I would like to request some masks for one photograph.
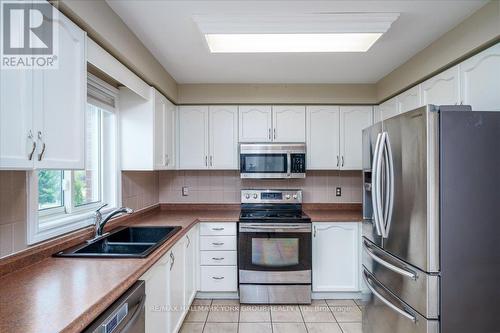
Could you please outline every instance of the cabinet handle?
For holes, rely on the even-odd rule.
[[[214,156],[210,155],[210,166],[213,166],[213,157]]]
[[[220,276],[217,277],[213,276],[215,277],[212,277],[212,279],[219,280],[221,280],[225,278]]]
[[[165,154],[165,166],[168,166],[169,164],[169,159],[168,154]]]
[[[224,257],[213,257],[212,260],[221,261],[219,260],[224,260]]]
[[[220,246],[225,244],[222,242],[213,242],[212,245],[216,246]]]
[[[39,141],[40,139],[42,142],[42,150],[40,154],[38,156],[38,161],[41,161],[43,157],[45,150],[46,146],[42,139],[42,132],[40,131],[39,130],[37,136]]]
[[[187,240],[188,242],[186,246],[186,248],[189,248],[191,241],[190,243],[190,239],[188,235],[186,235]]]
[[[337,167],[339,167],[339,155],[337,155]]]
[[[207,168],[208,166],[208,157],[206,154],[205,159],[205,164]]]
[[[170,265],[170,269],[171,271],[175,262],[175,257],[173,253],[174,252],[170,252],[170,258],[171,260]]]
[[[274,128],[273,131],[273,138],[276,139],[276,128]]]
[[[344,164],[344,156],[342,156],[342,163],[341,165],[343,168]]]
[[[217,228],[212,228],[213,231],[221,231],[225,229],[224,227],[215,227]]]
[[[29,160],[31,161],[33,157],[34,153],[36,149],[36,143],[37,142],[33,141],[32,146],[32,150],[30,154],[29,155]]]
[[[313,226],[313,236],[315,239],[316,235],[316,226]]]
[[[271,139],[271,128],[269,128],[268,131],[268,137],[270,141]]]

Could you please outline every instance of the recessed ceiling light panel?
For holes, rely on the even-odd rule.
[[[211,53],[276,53],[289,52],[293,53],[302,52],[366,52],[390,27],[393,22],[400,16],[396,13],[320,13],[315,14],[284,16],[263,16],[233,15],[229,18],[225,16],[195,16],[194,19],[205,39]]]

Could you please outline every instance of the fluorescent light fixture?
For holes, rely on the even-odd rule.
[[[395,20],[399,17],[399,13],[314,13],[310,14],[270,15],[241,14],[225,15],[194,15],[193,19],[207,43],[211,53],[252,53],[311,52],[366,52],[390,27]]]
[[[281,34],[206,34],[205,37],[211,53],[281,53],[285,52],[289,53],[310,52],[365,52],[381,37],[382,33],[325,33]]]

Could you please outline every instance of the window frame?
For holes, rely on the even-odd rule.
[[[106,202],[108,206],[100,212],[105,213],[109,212],[121,204],[121,191],[119,135],[119,111],[118,107],[119,97],[118,90],[104,81],[89,73],[87,79],[87,83],[113,97],[114,101],[114,106],[102,103],[88,95],[86,104],[91,104],[108,113],[101,112],[100,119],[99,156],[106,156],[106,161],[101,157],[100,162],[99,170],[100,192],[100,201],[77,206],[73,203],[74,191],[72,183],[73,170],[64,170],[63,191],[63,207],[46,208],[46,210],[38,211],[38,183],[37,170],[27,173],[28,211],[28,221],[27,244],[30,245],[86,227],[94,223],[94,211]]]

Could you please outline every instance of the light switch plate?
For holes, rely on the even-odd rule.
[[[341,196],[341,187],[336,187],[336,196],[339,197]]]
[[[187,186],[183,186],[185,187],[182,187],[182,196],[187,196],[189,195],[189,191]]]

